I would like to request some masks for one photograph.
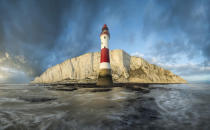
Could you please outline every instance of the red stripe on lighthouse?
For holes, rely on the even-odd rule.
[[[100,63],[105,62],[110,62],[109,57],[109,49],[107,48],[102,48],[101,51],[101,56]]]

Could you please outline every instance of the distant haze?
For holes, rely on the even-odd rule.
[[[206,0],[131,0],[122,0],[118,1],[110,0],[16,0],[0,0],[0,82],[21,83],[27,82],[39,75],[48,68],[65,60],[92,51],[100,51],[100,42],[99,35],[101,31],[101,27],[106,23],[109,28],[111,36],[110,43],[110,49],[122,49],[132,55],[141,56],[150,62],[158,65],[170,70],[175,73],[190,81],[209,81],[210,71],[210,1]]]

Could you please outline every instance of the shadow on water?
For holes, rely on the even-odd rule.
[[[50,97],[19,97],[20,100],[23,100],[31,103],[35,103],[46,102],[54,100],[56,100],[56,98]]]
[[[128,103],[124,106],[125,112],[125,113],[126,114],[122,115],[122,119],[121,123],[122,129],[149,129],[158,128],[157,125],[154,124],[156,120],[157,120],[161,117],[159,112],[158,111],[159,109],[155,102],[155,99],[151,97],[139,97],[135,99],[131,99],[127,100]]]

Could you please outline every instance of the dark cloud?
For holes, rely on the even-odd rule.
[[[41,74],[44,70],[53,65],[60,63],[66,59],[80,55],[91,50],[95,50],[100,48],[99,34],[101,30],[101,26],[105,23],[112,23],[116,25],[114,28],[119,38],[116,39],[127,39],[128,43],[136,42],[137,32],[129,33],[129,27],[134,28],[140,27],[143,20],[143,28],[142,33],[144,38],[149,40],[151,34],[155,33],[159,37],[160,41],[154,40],[155,45],[149,50],[153,56],[161,57],[165,61],[171,61],[173,64],[183,56],[189,59],[193,59],[201,56],[205,59],[204,64],[208,67],[210,59],[210,25],[209,27],[210,19],[210,2],[206,0],[196,1],[198,0],[171,0],[167,1],[163,0],[153,1],[131,1],[123,0],[119,1],[105,0],[18,0],[0,0],[0,67],[4,66],[22,71],[28,75],[33,77]],[[127,42],[124,40],[123,44]],[[139,22],[139,25],[135,25]],[[166,39],[172,39],[169,41]]]
[[[41,74],[46,69],[51,66],[59,63],[69,58],[77,56],[87,52],[92,49],[100,48],[99,39],[99,35],[101,27],[105,22],[109,22],[107,17],[112,17],[112,20],[120,20],[125,18],[125,15],[128,15],[126,11],[127,7],[124,1],[118,1],[88,0],[19,0],[21,1],[13,0],[0,0],[0,66],[4,66],[22,71],[28,75],[33,77]],[[9,54],[10,58],[5,57],[5,53]]]
[[[29,0],[31,1],[25,0],[20,1],[12,0],[1,0],[0,3],[0,56],[3,58],[6,52],[10,55],[11,58],[6,60],[0,64],[4,66],[8,66],[14,68],[22,70],[28,74],[32,76],[38,75],[50,65],[53,65],[68,57],[72,57],[83,53],[87,51],[93,47],[94,43],[89,36],[91,35],[92,27],[97,16],[99,11],[98,10],[100,6],[97,1],[92,1],[91,4],[87,1],[67,0]],[[21,62],[17,56],[22,57],[26,62]]]
[[[204,58],[207,64],[210,59],[210,29],[210,12],[209,14],[210,8],[210,2],[207,0],[203,0],[199,1],[195,0],[171,0],[167,1],[161,0],[153,1],[149,3],[144,15],[144,22],[143,33],[145,37],[149,38],[149,35],[155,32],[161,41],[156,41],[156,45],[155,45],[153,50],[155,55],[162,56],[166,61],[171,60],[177,61],[175,60],[179,57],[175,57],[178,54],[186,55],[188,59],[192,59],[201,56]],[[172,39],[169,43],[166,39],[169,38],[168,37]],[[174,56],[176,59],[173,59]]]
[[[56,43],[56,41],[63,28],[63,24],[66,24],[61,17],[62,17],[64,10],[62,6],[68,5],[68,0],[60,3],[57,1],[13,1],[15,0],[6,1],[2,0],[0,3],[0,26],[3,28],[0,28],[0,34],[4,35],[0,40],[0,45],[2,49],[1,52],[2,53],[8,52],[11,56],[13,59],[6,61],[2,64],[17,68],[18,69],[22,69],[27,72],[32,69],[34,72],[29,74],[35,75],[39,74],[42,69],[42,65],[44,65],[45,58],[48,53],[44,53],[52,50]],[[18,55],[24,56],[28,63],[24,64],[18,62],[14,57]],[[23,66],[19,67],[16,66]]]

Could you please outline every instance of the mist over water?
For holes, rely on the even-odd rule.
[[[30,86],[26,84],[19,85],[3,84],[0,85],[0,130],[9,129],[14,129],[12,130],[21,129],[63,130],[72,129],[122,129],[210,129],[209,119],[210,121],[210,104],[209,100],[210,94],[210,84],[202,84],[158,85],[150,85],[153,89],[148,93],[145,94],[141,92],[130,90],[125,88],[115,87],[111,91],[101,92],[93,92],[91,88],[83,88],[73,91],[57,91],[49,90],[42,86]]]

